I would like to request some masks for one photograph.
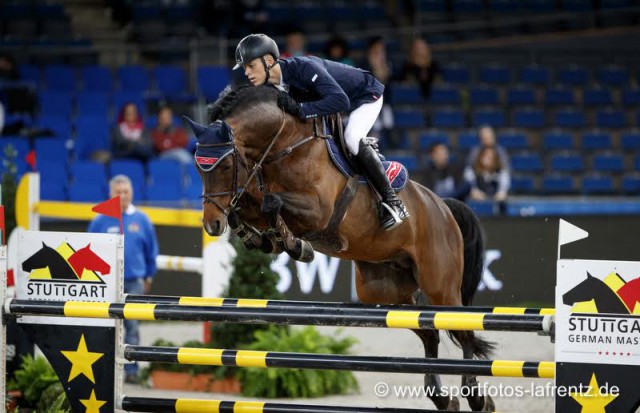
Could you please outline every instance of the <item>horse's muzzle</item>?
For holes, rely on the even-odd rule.
[[[208,220],[203,220],[203,226],[208,235],[213,236],[220,236],[224,230],[224,228],[221,224],[220,220],[215,220],[212,222],[206,221]]]

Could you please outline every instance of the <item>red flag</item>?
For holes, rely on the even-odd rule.
[[[35,150],[31,150],[25,157],[25,162],[30,166],[32,171],[35,171],[36,169],[36,159]]]
[[[120,224],[120,233],[123,233],[122,213],[121,209],[120,196],[115,197],[108,200],[92,207],[92,211],[98,213],[118,219]]]

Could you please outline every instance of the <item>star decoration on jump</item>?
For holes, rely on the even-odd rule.
[[[605,407],[618,397],[618,394],[600,394],[600,387],[597,381],[595,373],[593,373],[589,385],[587,393],[577,392],[573,392],[569,394],[574,400],[582,406],[581,413],[606,413]]]
[[[96,399],[95,390],[92,390],[89,399],[82,399],[78,400],[86,407],[85,413],[100,413],[100,409],[103,405],[107,403],[106,401]]]
[[[105,354],[104,353],[90,352],[88,351],[84,335],[82,333],[77,349],[74,351],[60,351],[72,364],[69,376],[68,382],[70,382],[81,374],[85,375],[91,382],[95,384],[95,380],[92,365]]]

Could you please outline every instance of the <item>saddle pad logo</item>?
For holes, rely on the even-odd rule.
[[[390,183],[392,183],[398,176],[402,170],[402,165],[399,163],[395,161],[391,161],[388,166],[386,170],[386,174],[388,178]]]

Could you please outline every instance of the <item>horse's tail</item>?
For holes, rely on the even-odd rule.
[[[449,198],[444,201],[449,208],[459,227],[463,238],[464,245],[463,249],[464,263],[463,277],[461,289],[461,296],[463,305],[467,306],[471,305],[474,296],[481,281],[484,268],[484,260],[485,240],[483,231],[479,220],[473,210],[464,203],[455,199]],[[475,356],[486,359],[489,358],[495,346],[491,343],[476,336],[473,339],[473,352]],[[455,337],[450,334],[455,343]]]

